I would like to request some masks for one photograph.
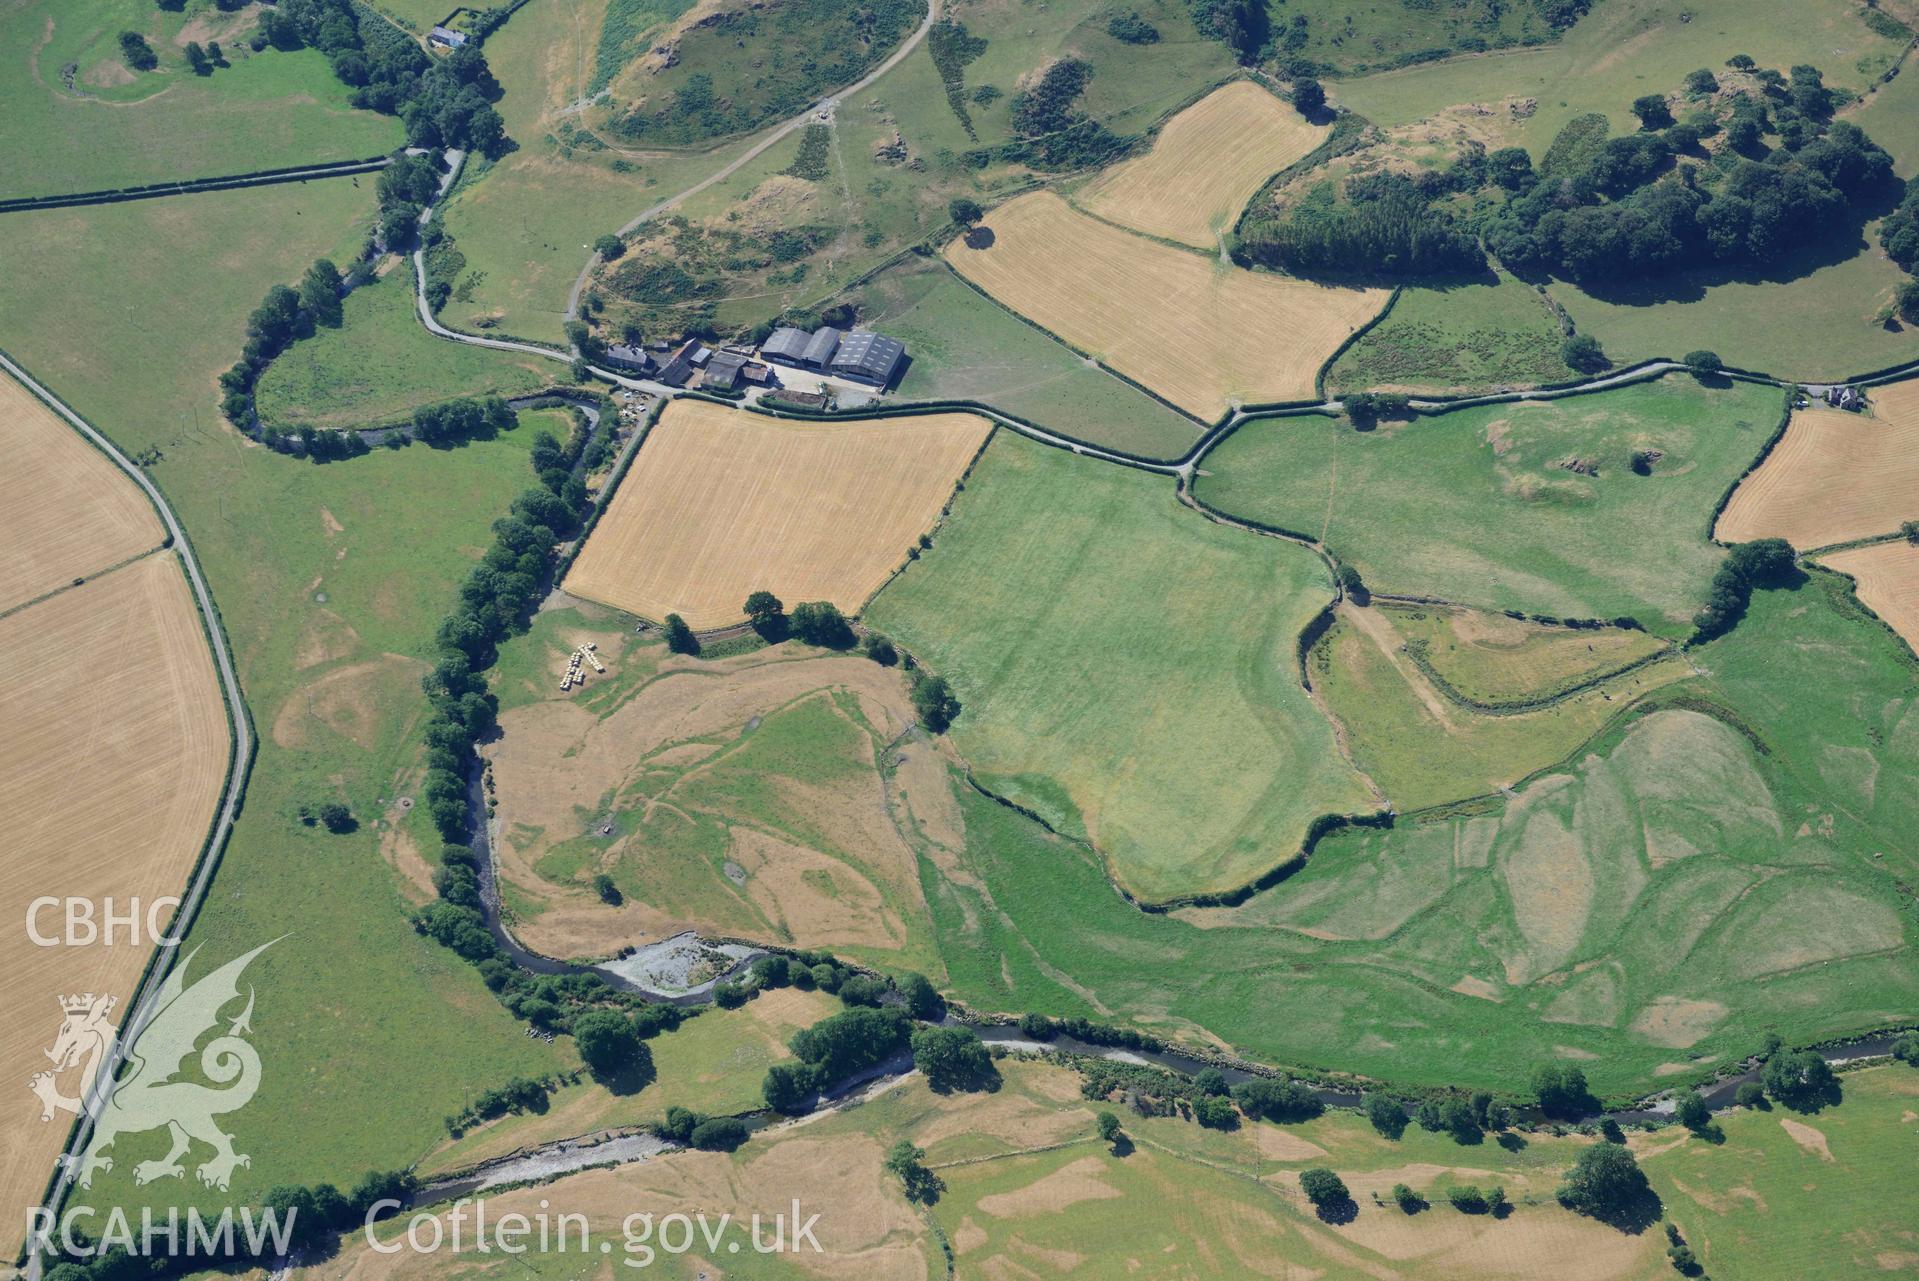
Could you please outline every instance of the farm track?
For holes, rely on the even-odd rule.
[[[203,901],[239,808],[255,743],[220,618],[187,534],[157,485],[114,444],[4,353],[0,353],[0,366],[71,425],[118,466],[152,502],[185,569],[217,670],[232,740],[223,798],[208,838],[181,903],[130,1006],[110,1054],[104,1058],[84,1101],[83,1118],[74,1128],[46,1204],[59,1206],[69,1189],[77,1162],[91,1134],[91,1119],[99,1110],[131,1047],[155,1012],[154,1004],[171,967],[177,948]],[[35,1253],[28,1265],[28,1281],[38,1281],[42,1257]]]
[[[623,237],[641,225],[729,177],[795,131],[819,116],[831,117],[841,100],[862,92],[903,62],[924,40],[939,17],[941,9],[940,0],[929,0],[928,13],[916,31],[904,41],[898,49],[859,81],[818,101],[799,114],[779,124],[745,152],[696,184],[646,209],[619,228],[616,234]],[[596,251],[587,259],[570,292],[564,319],[573,320],[578,318],[580,300],[592,271],[601,261]]]

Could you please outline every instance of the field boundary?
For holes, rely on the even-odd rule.
[[[121,560],[76,577],[34,597],[0,611],[0,619],[4,619],[77,588],[91,583],[147,558],[170,547],[172,539],[168,538]]]
[[[229,747],[224,794],[194,861],[185,894],[136,983],[120,1027],[133,1030],[130,1037],[117,1039],[110,1058],[102,1064],[86,1101],[69,1130],[63,1157],[49,1181],[41,1204],[57,1209],[72,1183],[75,1161],[90,1133],[93,1118],[140,1032],[153,1017],[152,1006],[184,936],[195,920],[231,835],[258,747],[250,713],[240,691],[222,621],[186,533],[157,485],[102,433],[0,349],[0,367],[116,465],[145,495],[168,532],[168,544],[187,578],[204,635],[213,658],[229,730]],[[40,1261],[36,1254],[28,1260],[28,1278],[38,1281]]]
[[[1545,710],[1620,677],[1682,652],[1677,646],[1667,646],[1627,663],[1582,679],[1575,683],[1534,698],[1491,703],[1478,701],[1468,697],[1437,671],[1424,652],[1407,645],[1401,651],[1438,692],[1459,706],[1477,714],[1495,717],[1522,715]]]
[[[1763,465],[1783,440],[1790,428],[1794,407],[1794,390],[1788,388],[1783,391],[1781,415],[1775,430],[1746,468],[1728,487],[1708,515],[1705,531],[1707,541],[1710,545],[1723,547],[1731,546],[1715,537],[1717,524],[1740,487]]]
[[[207,178],[178,180],[132,187],[57,195],[0,199],[0,214],[130,201],[357,174],[386,168],[393,163],[394,154],[388,153],[369,158],[293,166]]]

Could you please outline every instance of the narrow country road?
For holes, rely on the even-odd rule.
[[[862,92],[905,60],[928,35],[940,12],[940,0],[930,0],[927,14],[918,29],[891,55],[859,81],[819,101],[776,127],[741,155],[694,185],[646,209],[618,229],[616,234],[623,237],[639,226],[732,175],[784,138],[822,113],[830,115],[842,100]],[[587,260],[570,291],[565,319],[578,319],[580,299],[592,271],[601,261],[596,251]]]
[[[252,734],[222,627],[191,542],[160,490],[145,473],[104,436],[2,352],[0,365],[109,457],[152,501],[184,566],[205,627],[219,675],[233,738],[224,796],[212,831],[158,958],[131,1004],[109,1056],[101,1063],[86,1096],[82,1123],[77,1125],[60,1166],[60,1172],[44,1204],[54,1207],[61,1205],[91,1134],[92,1123],[133,1043],[156,1012],[153,1005],[175,958],[174,952],[204,898],[243,797],[245,772],[253,751]],[[40,1281],[41,1255],[34,1254],[26,1267],[29,1281]]]

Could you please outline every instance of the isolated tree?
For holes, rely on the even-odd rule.
[[[1442,1105],[1441,1114],[1444,1127],[1457,1144],[1466,1145],[1480,1142],[1483,1136],[1479,1123],[1470,1104],[1465,1100],[1454,1098]]]
[[[1647,1181],[1629,1149],[1615,1143],[1599,1143],[1582,1149],[1558,1192],[1558,1200],[1568,1208],[1601,1219],[1614,1219],[1624,1214],[1649,1191]]]
[[[1742,53],[1733,55],[1727,59],[1725,65],[1730,68],[1737,70],[1750,70],[1755,67],[1755,60],[1747,54]]]
[[[594,251],[603,260],[609,262],[616,260],[624,254],[626,247],[625,241],[615,234],[606,234],[597,238],[593,244]]]
[[[944,678],[927,674],[921,670],[914,684],[911,696],[918,718],[925,727],[934,732],[943,732],[959,714],[961,705]]]
[[[1322,83],[1313,77],[1307,76],[1294,80],[1293,91],[1293,105],[1300,114],[1309,119],[1317,118],[1324,110],[1326,105],[1326,95]]]
[[[894,666],[898,661],[898,653],[889,639],[877,633],[869,632],[865,638],[863,649],[867,657],[882,666]]]
[[[130,30],[119,33],[118,41],[124,61],[132,70],[142,72],[154,70],[158,64],[157,56],[142,34]]]
[[[970,226],[979,221],[984,211],[978,202],[968,197],[954,197],[949,203],[949,216],[952,222],[960,226]]]
[[[1249,1117],[1277,1122],[1294,1122],[1312,1119],[1323,1112],[1324,1105],[1312,1089],[1298,1082],[1282,1079],[1256,1078],[1240,1084],[1232,1092],[1234,1099]]]
[[[1368,1093],[1365,1098],[1365,1111],[1368,1119],[1378,1133],[1389,1139],[1397,1141],[1402,1137],[1408,1121],[1403,1105],[1397,1100],[1381,1093]]]
[[[218,41],[209,41],[205,47],[206,56],[215,67],[224,67],[228,64],[220,45]]]
[[[1685,88],[1690,94],[1710,94],[1718,91],[1719,84],[1715,75],[1710,69],[1700,68],[1688,74],[1685,79]]]
[[[597,895],[603,903],[614,906],[620,906],[624,901],[623,895],[609,875],[602,872],[594,876],[592,884]]]
[[[762,1094],[768,1106],[781,1113],[792,1114],[803,1112],[817,1089],[811,1069],[806,1064],[778,1063],[770,1067],[763,1082]]]
[[[1479,1214],[1487,1212],[1488,1204],[1486,1196],[1476,1185],[1464,1184],[1451,1187],[1447,1192],[1448,1199],[1455,1209],[1468,1214]]]
[[[763,635],[777,634],[783,631],[785,624],[784,605],[773,593],[763,590],[758,590],[751,593],[744,602],[743,610],[755,629]]]
[[[1335,1172],[1321,1167],[1314,1167],[1303,1171],[1300,1176],[1301,1189],[1312,1203],[1321,1210],[1341,1205],[1351,1199],[1348,1188]]]
[[[856,638],[849,624],[838,608],[830,602],[801,602],[795,606],[790,616],[789,625],[791,633],[806,643],[832,649],[848,649],[855,643]]]
[[[1665,97],[1658,94],[1647,94],[1635,99],[1631,105],[1631,110],[1639,119],[1643,127],[1649,130],[1661,128],[1673,122]]]
[[[1764,1086],[1755,1081],[1744,1081],[1735,1089],[1734,1100],[1736,1105],[1745,1108],[1758,1108],[1765,1102]]]
[[[1893,1058],[1919,1069],[1919,1032],[1908,1034],[1895,1043],[1891,1051]],[[1905,522],[1904,531],[1909,541],[1919,543],[1919,522]]]
[[[343,306],[341,298],[342,275],[332,261],[323,258],[315,261],[303,277],[299,292],[301,304],[316,324],[328,327],[339,327],[343,322]]]
[[[1426,1205],[1425,1201],[1407,1185],[1403,1183],[1396,1183],[1391,1190],[1391,1195],[1395,1202],[1403,1212],[1410,1215],[1416,1213]]]
[[[1121,1123],[1117,1115],[1109,1110],[1102,1110],[1096,1114],[1096,1125],[1099,1138],[1110,1145],[1117,1145],[1123,1134]]]
[[[1905,281],[1899,286],[1896,292],[1895,302],[1900,319],[1911,324],[1919,324],[1919,281]]]
[[[665,621],[665,636],[669,649],[674,653],[697,655],[701,648],[697,637],[678,613],[668,614]]]
[[[1720,373],[1723,368],[1723,362],[1717,353],[1708,349],[1697,349],[1686,353],[1682,360],[1694,373],[1710,375]]]
[[[1195,1091],[1202,1095],[1224,1095],[1229,1092],[1228,1085],[1222,1072],[1216,1068],[1210,1067],[1203,1069],[1192,1078],[1192,1085]]]
[[[189,41],[184,48],[184,54],[190,68],[196,75],[205,76],[210,75],[215,68],[207,53],[198,42]]]
[[[889,1151],[884,1163],[886,1168],[900,1179],[905,1194],[910,1201],[929,1205],[935,1203],[944,1188],[943,1181],[923,1164],[925,1152],[906,1139],[900,1139]]]
[[[320,806],[317,811],[319,820],[330,832],[337,834],[353,831],[356,825],[347,806],[338,802],[329,802]]]
[[[1696,1133],[1702,1131],[1711,1124],[1712,1118],[1711,1110],[1697,1091],[1690,1091],[1679,1098],[1676,1114],[1677,1119],[1682,1125]]]
[[[1562,359],[1567,366],[1581,373],[1597,373],[1609,368],[1611,364],[1597,340],[1589,335],[1576,334],[1566,338],[1562,344]]]

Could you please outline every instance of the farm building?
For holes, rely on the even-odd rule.
[[[774,331],[761,348],[761,356],[771,362],[845,377],[883,388],[894,375],[905,353],[904,345],[895,339],[867,331],[842,332],[831,327],[824,327],[811,334],[795,328],[783,327]]]
[[[609,345],[605,351],[605,362],[615,367],[637,373],[644,374],[656,368],[656,362],[653,355],[638,345],[622,345]]]
[[[448,49],[456,49],[464,46],[468,39],[467,34],[442,26],[434,26],[429,35],[430,43]]]
[[[829,368],[841,338],[841,332],[831,327],[823,327],[811,334],[792,327],[777,328],[763,346],[760,354],[767,360],[790,366],[824,372]]]
[[[734,391],[741,381],[746,363],[746,357],[732,352],[721,352],[712,356],[706,367],[701,386],[706,389],[724,392]]]
[[[856,331],[845,336],[831,362],[831,372],[837,375],[883,388],[891,381],[905,353],[904,345],[897,340],[872,332]]]
[[[655,377],[661,382],[674,386],[684,386],[690,378],[694,367],[707,351],[697,340],[689,339],[683,345],[660,361]]]

